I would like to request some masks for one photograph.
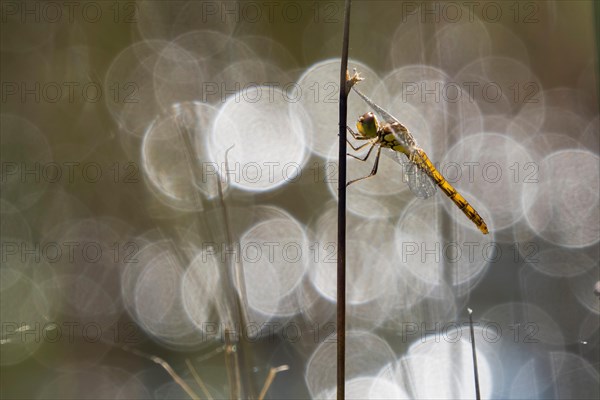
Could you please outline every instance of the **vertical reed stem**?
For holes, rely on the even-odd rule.
[[[345,359],[346,295],[346,268],[345,264],[346,258],[345,250],[346,240],[346,159],[347,148],[346,139],[347,115],[347,99],[348,95],[346,81],[347,83],[349,32],[351,0],[346,0],[345,5],[344,31],[340,75],[339,130],[339,148],[338,163],[339,167],[338,186],[339,197],[338,206],[338,235],[337,242],[338,246],[337,269],[337,400],[345,400]]]

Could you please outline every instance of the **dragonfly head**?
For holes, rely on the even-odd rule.
[[[360,134],[365,137],[372,138],[376,137],[379,129],[379,125],[376,116],[371,112],[367,112],[360,117],[357,122],[357,128]]]

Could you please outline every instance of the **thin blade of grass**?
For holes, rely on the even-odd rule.
[[[134,348],[124,345],[123,346],[119,346],[122,350],[138,356],[149,360],[161,366],[171,377],[188,395],[191,399],[196,400],[200,400],[200,399],[186,382],[175,371],[165,360],[159,357],[152,355],[146,353]]]
[[[208,400],[213,400],[213,399],[210,393],[193,365],[189,359],[186,359],[185,361],[194,379]]]
[[[258,400],[264,400],[265,397],[267,392],[271,385],[277,373],[288,370],[290,366],[286,365],[282,365],[278,367],[272,367],[269,372],[262,389],[259,395]]]
[[[470,331],[472,350],[474,376],[476,395],[476,399],[479,400],[481,399],[480,392],[479,379],[477,362],[476,349],[475,341],[473,324],[472,315],[472,309],[468,308],[469,317]]]

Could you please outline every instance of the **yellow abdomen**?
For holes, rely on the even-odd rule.
[[[456,205],[479,229],[484,234],[488,234],[488,229],[486,224],[481,216],[477,212],[468,202],[443,176],[436,168],[423,150],[417,149],[416,151],[419,157],[414,161],[418,164],[425,170],[441,189]]]

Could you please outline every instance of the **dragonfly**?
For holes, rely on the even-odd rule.
[[[372,112],[368,112],[359,117],[356,126],[358,132],[354,132],[350,127],[346,127],[355,140],[367,142],[356,147],[348,140],[348,143],[354,151],[359,151],[368,146],[370,147],[366,155],[362,157],[347,153],[352,157],[361,161],[367,161],[373,149],[377,148],[375,160],[371,173],[366,176],[349,181],[346,186],[376,175],[382,148],[391,149],[404,167],[404,178],[412,192],[418,197],[424,199],[431,197],[436,193],[436,184],[453,202],[477,227],[484,234],[488,234],[488,228],[482,217],[478,213],[460,193],[447,181],[430,160],[426,153],[418,146],[416,141],[408,129],[389,113],[375,103],[353,85],[362,79],[356,71],[351,79],[349,76],[347,86],[356,92],[375,112],[377,116]],[[377,115],[381,119],[383,123],[379,122]]]

